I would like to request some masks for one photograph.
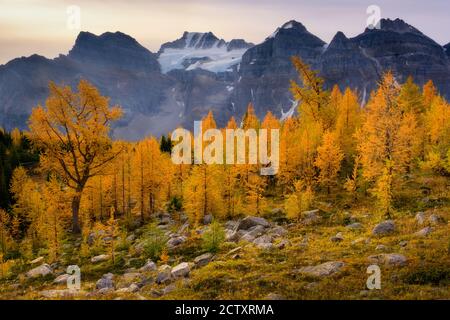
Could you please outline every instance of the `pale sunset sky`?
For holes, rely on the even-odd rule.
[[[27,56],[36,53],[51,58],[61,53],[66,54],[73,45],[79,31],[87,31],[98,34],[108,31],[120,31],[130,35],[153,52],[157,51],[162,43],[179,38],[185,30],[201,32],[212,31],[215,35],[228,41],[234,38],[241,38],[259,44],[278,27],[287,21],[293,19],[303,23],[309,31],[328,43],[337,31],[342,31],[349,37],[357,35],[365,29],[368,15],[365,11],[370,4],[380,6],[382,18],[401,18],[441,44],[450,42],[449,0],[319,0],[314,1],[294,0],[133,0],[126,1],[113,0],[0,0],[0,65],[16,57]],[[80,9],[80,29],[68,28],[68,10],[73,4]]]

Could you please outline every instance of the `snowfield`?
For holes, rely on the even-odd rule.
[[[207,49],[200,49],[193,47],[187,47],[180,49],[167,48],[162,52],[160,54],[158,60],[161,66],[162,73],[166,73],[172,70],[177,69],[193,70],[198,68],[216,73],[221,72],[231,71],[232,67],[240,63],[243,55],[247,49],[239,49],[228,51],[226,46],[222,46],[218,47],[217,45]],[[195,59],[205,58],[204,59],[196,61],[186,66],[185,61],[195,60]]]

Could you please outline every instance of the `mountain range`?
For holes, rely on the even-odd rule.
[[[131,37],[121,32],[107,32],[97,36],[88,32],[80,32],[69,54],[50,59],[37,55],[18,58],[0,66],[0,123],[6,130],[15,127],[26,128],[28,116],[34,106],[45,103],[49,81],[74,86],[82,79],[86,79],[98,87],[103,94],[111,98],[111,103],[122,105],[125,116],[113,127],[113,135],[118,138],[138,139],[149,134],[157,135],[164,134],[180,125],[191,129],[194,120],[198,120],[212,110],[219,125],[224,125],[231,115],[240,119],[251,101],[258,116],[263,117],[268,110],[282,118],[293,114],[296,105],[289,91],[289,81],[297,77],[290,60],[291,56],[298,55],[323,77],[327,88],[337,84],[343,89],[347,86],[357,90],[361,101],[366,100],[385,70],[392,70],[398,81],[403,83],[409,75],[421,86],[431,78],[442,95],[450,99],[450,43],[443,47],[403,20],[382,19],[379,29],[367,29],[355,37],[349,38],[339,31],[328,44],[307,30],[305,26],[296,21],[289,21],[278,28],[260,44],[255,45],[242,39],[234,39],[228,42],[218,38],[212,33],[185,32],[179,39],[163,44],[157,53],[151,52]]]

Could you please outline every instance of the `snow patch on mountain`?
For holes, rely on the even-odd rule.
[[[197,68],[217,73],[232,71],[234,66],[239,64],[245,51],[252,45],[240,39],[233,40],[228,43],[223,40],[216,37],[211,33],[185,32],[181,38],[171,43],[164,44],[159,53],[158,62],[160,63],[162,72],[165,73],[175,69],[193,70]]]

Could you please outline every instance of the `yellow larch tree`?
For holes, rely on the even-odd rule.
[[[317,148],[317,156],[315,160],[315,164],[318,168],[320,173],[318,178],[318,182],[323,185],[327,188],[327,193],[330,194],[331,185],[335,184],[337,179],[337,175],[340,169],[342,160],[344,155],[340,147],[335,133],[334,133],[328,131],[323,134],[323,141],[321,145]]]
[[[55,173],[64,180],[67,185],[74,190],[72,200],[72,229],[74,233],[80,233],[79,211],[82,193],[89,179],[99,174],[107,163],[113,160],[118,154],[112,152],[111,141],[109,134],[110,124],[121,116],[121,109],[117,107],[110,107],[108,98],[102,96],[96,88],[86,81],[82,80],[78,86],[78,92],[74,92],[70,87],[60,87],[50,82],[50,95],[46,101],[45,106],[39,106],[33,109],[29,122],[30,131],[28,135],[35,146],[41,150],[40,164],[43,169]]]

